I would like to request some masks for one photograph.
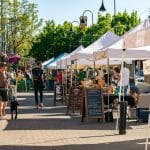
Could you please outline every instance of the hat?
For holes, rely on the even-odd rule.
[[[5,62],[0,62],[0,67],[6,66],[8,64]]]

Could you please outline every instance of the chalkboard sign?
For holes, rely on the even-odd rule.
[[[55,84],[54,91],[54,105],[56,105],[56,102],[60,101],[63,102],[64,98],[64,88],[65,90],[64,85],[59,84]]]
[[[74,114],[75,110],[80,110],[80,114],[81,113],[83,98],[83,88],[79,86],[71,86],[69,93],[69,96],[67,110],[67,114],[69,113],[69,109],[70,111],[71,109]]]
[[[86,88],[85,91],[85,109],[86,117],[89,118],[103,118],[104,120],[104,105],[102,96],[101,89],[97,88]]]

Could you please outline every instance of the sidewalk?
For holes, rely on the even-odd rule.
[[[10,120],[10,114],[6,115],[9,120],[0,120],[0,150],[110,150],[144,150],[145,146],[145,141],[147,129],[147,124],[138,123],[134,121],[127,122],[128,127],[126,135],[118,135],[118,133],[115,129],[115,123],[100,123],[95,120],[89,120],[89,122],[81,125],[81,116],[78,114],[70,115],[66,115],[66,107],[58,103],[57,106],[53,106],[53,97],[52,93],[44,93],[44,103],[45,107],[39,110],[35,109],[34,98],[33,93],[19,93],[18,95],[19,105],[20,103],[18,120]],[[9,106],[7,112],[9,112]],[[150,144],[149,147],[150,150]]]

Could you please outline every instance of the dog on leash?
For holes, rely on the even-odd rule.
[[[12,121],[14,118],[14,113],[15,115],[15,119],[19,118],[18,117],[18,108],[19,104],[16,98],[13,98],[13,101],[12,99],[10,103],[11,117]]]

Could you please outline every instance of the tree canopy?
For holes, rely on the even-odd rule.
[[[15,54],[18,53],[22,55],[27,55],[30,48],[31,50],[33,38],[35,35],[35,34],[39,28],[42,20],[39,20],[38,18],[37,11],[38,13],[37,6],[37,5],[33,3],[29,3],[28,0],[1,0],[1,6],[0,4],[1,13],[0,17],[1,23],[0,33],[2,37],[1,52],[3,51],[9,53]]]
[[[44,27],[39,31],[40,27],[43,21],[38,19],[38,14],[37,5],[33,3],[29,3],[28,0],[0,0],[0,8],[1,12],[0,19],[0,23],[1,47],[0,52],[6,52],[9,54],[19,54],[22,56],[31,56],[36,59],[43,61],[59,55],[61,53],[65,52],[69,53],[71,52],[81,45],[86,47],[102,36],[105,32],[106,33],[109,29],[118,35],[122,35],[126,32],[140,23],[139,19],[135,10],[129,15],[126,10],[122,13],[118,12],[115,16],[112,16],[108,13],[103,16],[100,12],[97,17],[97,22],[89,26],[85,26],[84,29],[67,21],[65,21],[62,25],[60,24],[56,25],[54,20],[50,20],[46,21]]]
[[[79,46],[82,45],[85,47],[87,46],[99,38],[105,33],[109,30],[112,31],[118,35],[122,35],[126,32],[140,23],[140,21],[137,15],[137,11],[134,11],[130,14],[128,14],[126,10],[122,13],[118,12],[115,16],[111,16],[108,12],[104,17],[101,13],[98,14],[98,18],[96,23],[91,26],[87,27],[83,30],[80,27],[71,25],[71,23],[66,21],[65,21],[63,25],[56,25],[54,20],[52,20],[46,21],[46,23],[44,27],[41,31],[35,38],[33,45],[30,51],[30,55],[38,60],[44,61],[54,56],[54,57],[60,54],[65,52],[69,53],[74,50]],[[73,30],[69,30],[72,28],[73,26]]]

